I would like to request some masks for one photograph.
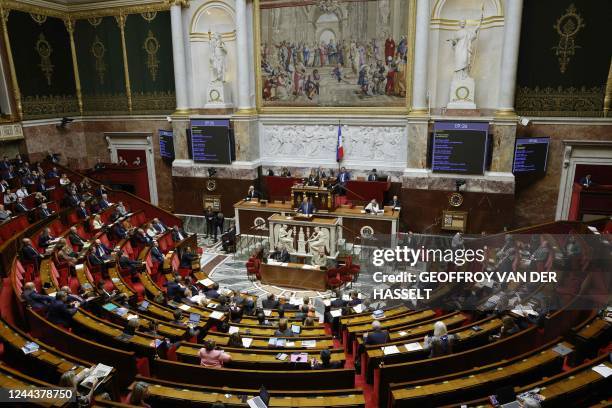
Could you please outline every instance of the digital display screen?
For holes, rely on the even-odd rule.
[[[488,128],[489,124],[485,122],[435,122],[432,149],[432,171],[443,173],[469,174],[480,175],[484,174],[487,151],[488,137]]]
[[[546,137],[540,138],[522,138],[516,139],[513,167],[513,173],[542,172],[546,172],[547,158],[550,140],[550,139]]]
[[[191,151],[194,162],[213,164],[231,164],[231,155],[229,131],[230,119],[214,120],[198,119],[191,121]]]
[[[173,135],[173,131],[163,130],[160,129],[159,131],[160,153],[160,157],[168,159],[174,159],[174,152]]]

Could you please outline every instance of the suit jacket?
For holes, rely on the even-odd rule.
[[[343,184],[350,180],[350,173],[346,172],[342,172],[338,174],[337,178],[337,182],[341,184]]]
[[[315,176],[310,175],[308,178],[307,183],[309,185],[314,186],[319,184],[319,177],[315,175]]]
[[[273,300],[265,299],[263,300],[262,301],[262,308],[265,309],[277,309],[279,305],[279,304],[278,300]]]
[[[179,284],[173,281],[169,281],[167,284],[167,294],[168,298],[173,299],[176,301],[180,301],[180,299],[184,297],[185,288],[181,288]]]
[[[389,203],[390,206],[395,207],[401,207],[401,204],[399,200],[393,201],[395,200],[391,200]]]
[[[370,175],[369,173],[367,180],[370,181],[377,181],[377,175],[375,173],[371,173]]]
[[[182,240],[186,238],[188,236],[181,230],[177,231],[173,230],[172,233],[172,237],[174,242],[177,242]],[[182,235],[182,238],[178,235]]]
[[[103,200],[99,200],[98,203],[99,208],[103,210],[104,209],[108,208],[110,206],[108,202],[109,201]]]
[[[104,258],[99,256],[95,253],[90,253],[87,258],[89,263],[92,265],[104,265]]]
[[[33,246],[29,245],[22,247],[22,249],[21,254],[23,259],[27,261],[37,261],[41,256],[41,255]]]
[[[78,196],[73,194],[69,194],[66,200],[68,205],[72,207],[77,207],[79,204],[80,200]]]
[[[58,324],[65,326],[70,326],[72,320],[72,316],[76,313],[76,309],[68,307],[68,305],[62,301],[58,300],[53,300],[49,306],[47,312],[47,318],[51,323]]]
[[[0,221],[2,221],[6,220],[10,218],[10,214],[5,210],[1,210],[0,213]]]
[[[151,250],[151,256],[154,262],[163,263],[164,259],[164,256],[160,249],[157,247],[152,247]]]
[[[77,210],[77,214],[80,219],[85,219],[89,217],[89,214],[86,208],[79,207]]]
[[[110,255],[111,251],[111,250],[102,243],[98,246],[94,246],[94,252],[97,256],[107,257]]]
[[[134,236],[135,241],[140,244],[146,245],[150,245],[152,244],[152,240],[148,235],[139,233],[136,233]]]
[[[50,245],[50,241],[54,238],[52,236],[48,235],[40,235],[38,241],[38,246],[42,248],[45,248],[49,246]]]
[[[166,231],[167,229],[167,227],[160,221],[161,222],[152,224],[153,227],[157,232],[162,233]]]
[[[289,262],[290,258],[290,255],[286,248],[282,248],[284,249],[280,252],[278,259],[279,262]]]
[[[38,183],[36,188],[38,192],[45,192],[48,188],[46,184]]]
[[[70,232],[69,235],[69,241],[73,246],[77,246],[80,251],[84,245],[85,241],[85,239],[81,237],[78,233]]]
[[[247,193],[246,198],[249,199],[259,198],[260,196],[258,192],[254,190],[255,191],[249,192]]]
[[[22,295],[27,304],[28,304],[34,309],[41,309],[45,307],[53,301],[53,298],[49,296],[40,294],[33,290],[27,289],[23,291]]]
[[[220,295],[217,290],[213,289],[210,289],[205,291],[205,296],[210,299],[217,299]]]
[[[334,309],[341,308],[345,307],[347,302],[345,301],[341,298],[335,298],[337,299],[333,299],[330,303],[330,308]]]
[[[190,253],[186,252],[181,256],[180,267],[183,268],[191,268],[192,262],[196,260],[197,259],[197,255]]]
[[[39,212],[40,218],[45,218],[51,215],[52,213],[52,211],[47,208],[42,208],[38,210],[40,211]]]
[[[313,214],[315,211],[314,205],[311,203],[310,202],[306,203],[302,202],[299,207],[298,210],[298,212],[300,212],[304,214]]]
[[[27,207],[22,203],[15,203],[15,207],[14,208],[16,213],[25,213],[29,211]]]
[[[113,232],[117,238],[122,239],[128,238],[127,237],[127,230],[120,224],[122,223],[116,223],[113,228]]]
[[[389,334],[386,330],[382,330],[380,331],[375,331],[369,332],[365,340],[365,344],[368,345],[375,345],[387,343],[389,340]]]

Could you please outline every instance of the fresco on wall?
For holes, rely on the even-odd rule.
[[[258,72],[260,76],[262,101],[264,107],[284,106],[289,107],[364,107],[368,106],[391,107],[406,106],[407,79],[407,65],[409,53],[408,26],[408,0],[326,0],[297,2],[281,0],[269,0],[260,2],[260,66]]]

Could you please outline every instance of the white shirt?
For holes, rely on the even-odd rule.
[[[382,212],[381,211],[378,204],[379,203],[374,203],[370,202],[365,208],[365,210],[368,210],[374,213]]]
[[[29,194],[26,188],[24,187],[21,188],[16,191],[16,193],[17,197],[24,198],[29,195]]]

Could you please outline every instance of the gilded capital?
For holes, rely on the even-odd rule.
[[[189,0],[166,0],[166,3],[171,6],[176,5],[181,6],[179,7],[185,8],[189,7]]]
[[[74,34],[75,26],[75,21],[72,17],[68,17],[64,19],[63,18],[64,23],[69,34],[72,35]]]

